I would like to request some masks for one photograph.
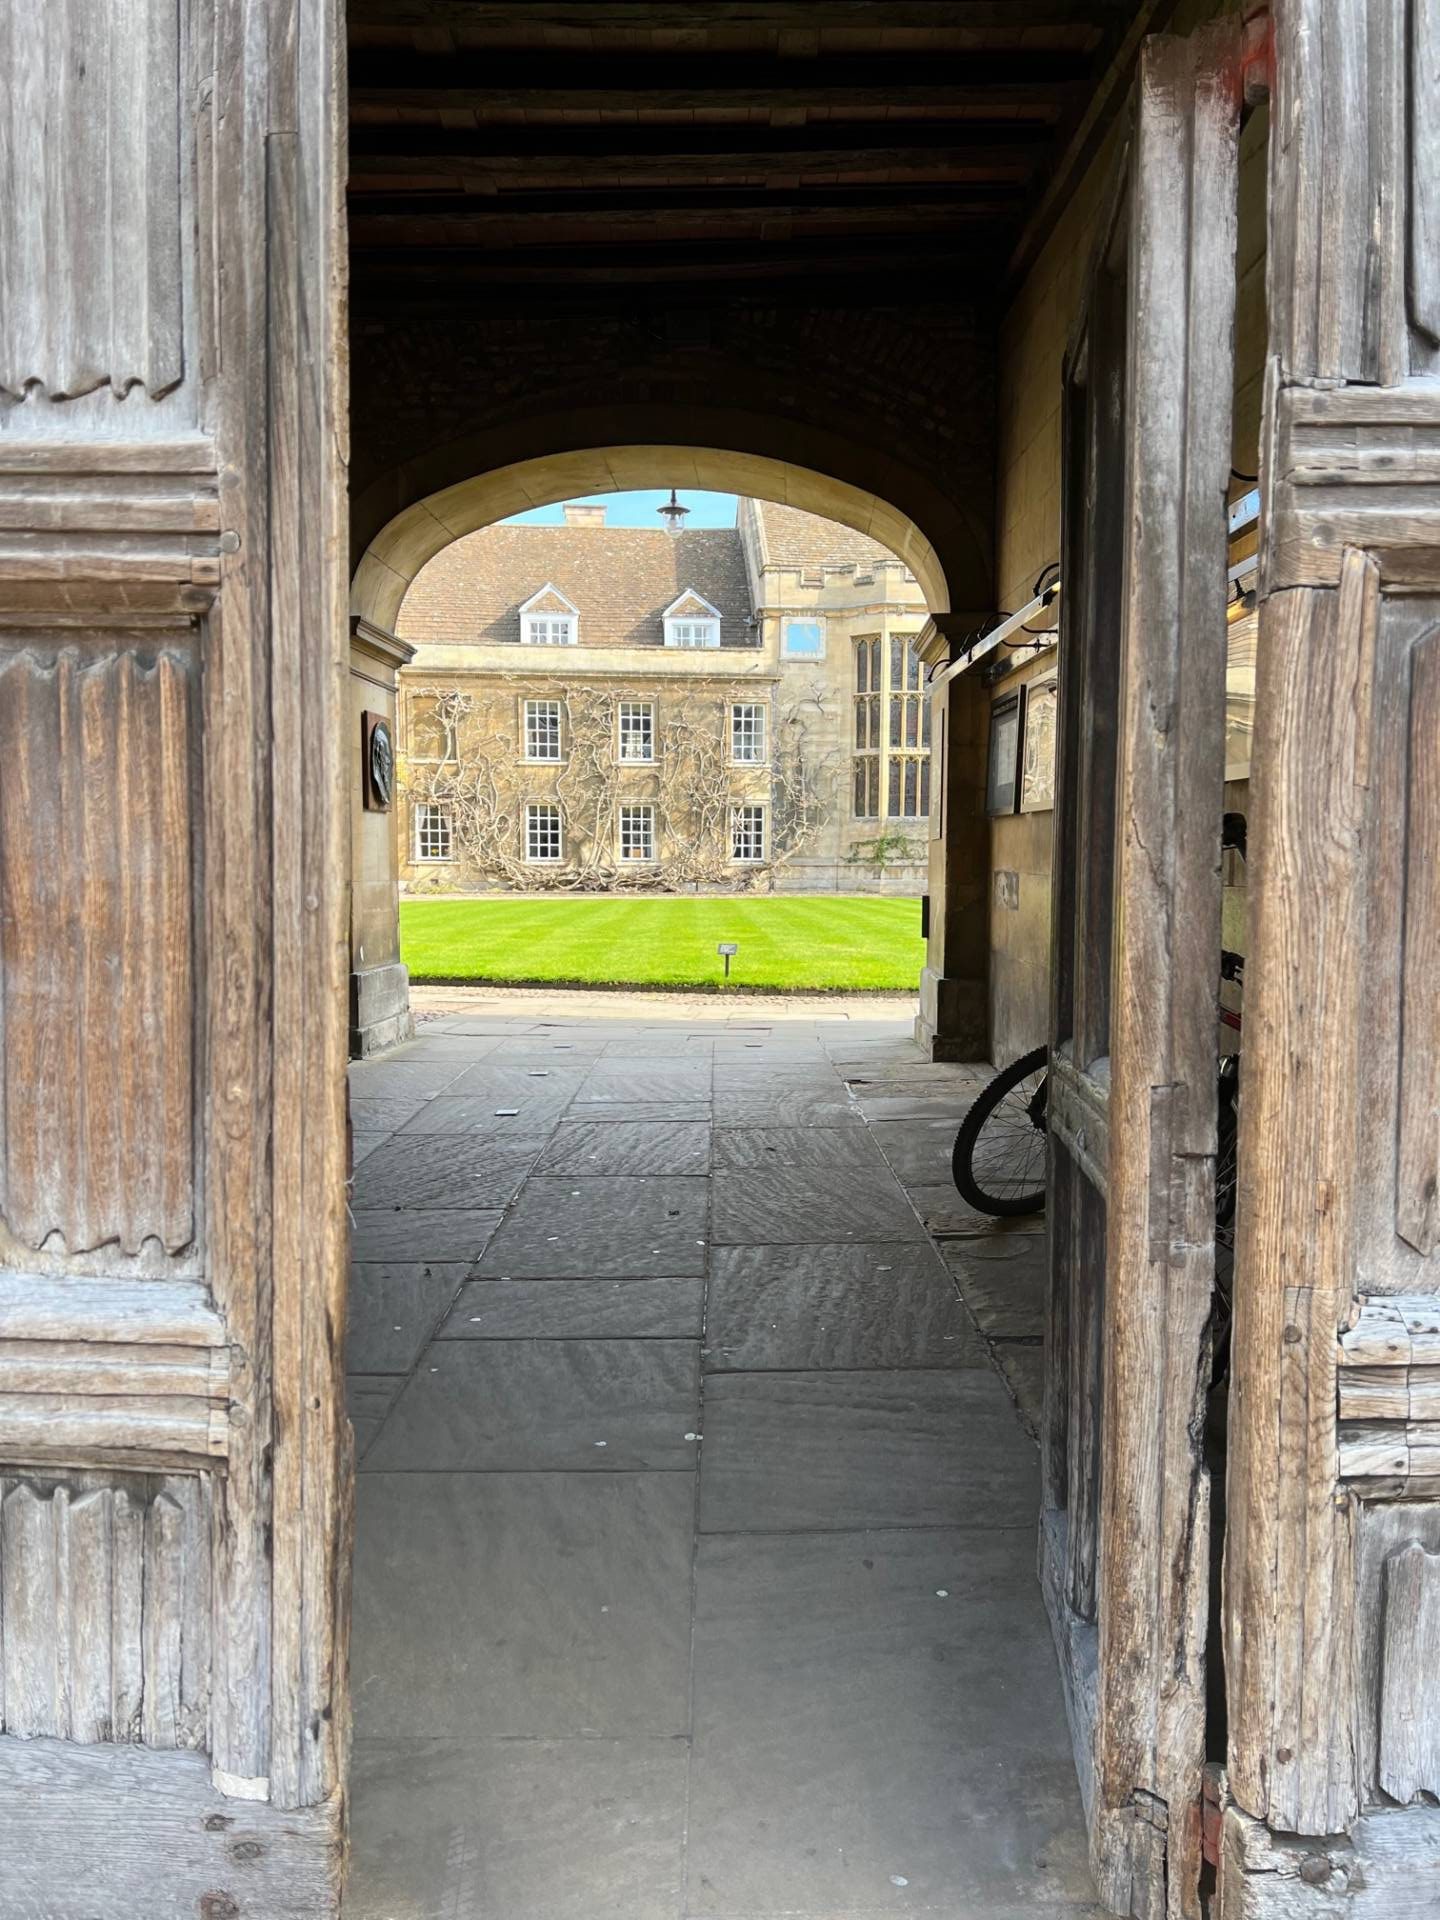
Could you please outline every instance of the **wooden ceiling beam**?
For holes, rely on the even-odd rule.
[[[369,276],[417,270],[471,279],[597,276],[604,278],[637,273],[657,279],[697,272],[744,277],[784,268],[863,273],[873,267],[893,271],[907,264],[930,275],[952,261],[972,257],[976,233],[997,237],[1004,229],[994,218],[977,221],[963,233],[957,228],[952,246],[944,232],[794,236],[782,240],[680,241],[659,239],[645,243],[492,248],[468,246],[368,246],[358,239],[352,241],[352,261]]]
[[[790,31],[928,29],[941,26],[1014,30],[1017,34],[1038,28],[1070,28],[1102,22],[1127,10],[1128,0],[947,0],[941,19],[934,0],[825,0],[822,8],[813,0],[683,0],[552,0],[532,13],[537,41],[548,29],[570,34],[611,30],[660,32],[721,30]],[[347,0],[349,22],[360,27],[417,29],[444,27],[456,33],[516,32],[528,24],[515,0]]]
[[[1027,182],[981,179],[948,183],[898,183],[879,186],[847,185],[806,188],[730,188],[522,191],[493,194],[367,190],[349,194],[350,218],[440,218],[452,221],[480,222],[555,217],[582,218],[635,214],[666,217],[723,215],[753,211],[772,217],[832,212],[899,211],[963,214],[980,202],[993,211],[1011,210],[1026,194]]]
[[[469,128],[353,123],[348,137],[352,172],[467,175],[572,170],[583,179],[598,163],[702,174],[722,171],[794,173],[808,166],[823,171],[881,171],[914,166],[919,155],[941,166],[1038,159],[1054,135],[1047,121],[922,121],[909,123],[888,121],[849,124],[825,123],[776,127],[752,124],[644,126],[633,123],[576,126],[505,123]]]
[[[463,282],[466,294],[482,296],[490,306],[512,308],[518,315],[533,311],[538,291],[543,292],[546,309],[602,315],[632,311],[638,289],[657,316],[657,339],[663,338],[659,317],[662,313],[714,310],[718,290],[723,290],[725,307],[758,306],[869,312],[878,305],[904,309],[917,297],[913,280],[891,273],[892,289],[877,300],[873,281],[857,282],[852,271],[842,267],[831,273],[821,262],[805,261],[748,276],[731,268],[714,275],[653,280],[624,274],[612,281],[590,276],[568,277],[555,270],[541,280],[496,278]],[[352,298],[367,317],[383,313],[453,313],[454,285],[446,278],[443,255],[423,255],[423,268],[369,273],[362,255],[352,276]],[[979,234],[963,255],[945,259],[948,274],[964,276],[968,297],[985,298],[1005,260],[1004,236]]]
[[[414,109],[542,109],[597,112],[684,111],[700,109],[791,110],[817,106],[901,109],[921,107],[1002,109],[1054,103],[1089,79],[1088,57],[1048,52],[877,54],[797,60],[722,54],[626,56],[512,53],[507,50],[434,55],[352,48],[349,73],[350,99],[356,105]]]
[[[1098,153],[1113,124],[1126,109],[1141,47],[1147,35],[1168,29],[1179,0],[1142,0],[1129,9],[1130,18],[1113,34],[1102,69],[1088,98],[1056,136],[1057,157],[1042,191],[1017,238],[1007,266],[1006,279],[1012,289],[1019,286],[1061,218],[1074,189]]]

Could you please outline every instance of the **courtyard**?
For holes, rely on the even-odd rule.
[[[758,999],[729,1010],[690,997],[419,990],[417,1040],[351,1070],[356,1169],[348,1369],[359,1466],[352,1675],[355,1730],[350,1920],[574,1920],[928,1915],[953,1920],[1078,1920],[1091,1914],[1085,1828],[1045,1612],[1034,1578],[1042,1222],[987,1223],[961,1206],[947,1180],[954,1125],[986,1070],[925,1063],[909,1039],[914,1000]]]
[[[918,899],[841,896],[582,896],[560,893],[539,896],[406,899],[400,907],[401,956],[416,982],[556,983],[560,984],[847,991],[909,991],[925,962]],[[718,947],[734,943],[729,970]]]

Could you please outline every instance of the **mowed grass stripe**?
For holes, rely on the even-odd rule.
[[[913,990],[924,960],[918,900],[848,896],[731,898],[546,896],[402,901],[400,908],[402,956],[415,982],[548,983],[716,988],[724,983],[724,964],[716,950],[718,942],[735,940],[740,950],[731,963],[731,986],[791,990]]]

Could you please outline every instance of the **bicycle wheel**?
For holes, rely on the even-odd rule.
[[[1016,1061],[992,1080],[967,1112],[956,1138],[951,1168],[957,1190],[973,1208],[996,1217],[1014,1217],[1043,1211],[1045,1205],[1047,1049],[1042,1047]]]

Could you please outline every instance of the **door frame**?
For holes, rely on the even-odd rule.
[[[1185,38],[1151,37],[1141,49],[1129,138],[1066,371],[1063,671],[1053,977],[1049,1330],[1040,1569],[1061,1660],[1101,1899],[1139,1920],[1199,1920],[1209,1570],[1209,1477],[1201,1451],[1214,1265],[1215,1003],[1219,969],[1226,570],[1240,102],[1240,23],[1226,18]],[[1120,551],[1117,582],[1099,544],[1108,532]]]
[[[5,1028],[9,1128],[0,1128],[6,1228],[0,1232],[0,1512],[5,1686],[0,1704],[0,1882],[25,1911],[93,1912],[96,1886],[117,1920],[155,1913],[157,1859],[173,1911],[303,1917],[338,1911],[344,1842],[351,1475],[342,1375],[348,1240],[344,1114],[348,884],[345,26],[343,0],[125,0],[124,6],[42,10],[13,75],[52,136],[9,152],[15,204],[66,211],[39,245],[11,249],[0,357],[12,398],[0,447],[0,732],[36,776],[26,804],[0,809],[0,865],[8,875]],[[22,1160],[40,1113],[58,1182]],[[104,1099],[124,1151],[115,1164],[90,1109]],[[63,1004],[71,1040],[57,1048],[43,1023]],[[95,214],[95,178],[107,183],[115,218]]]

